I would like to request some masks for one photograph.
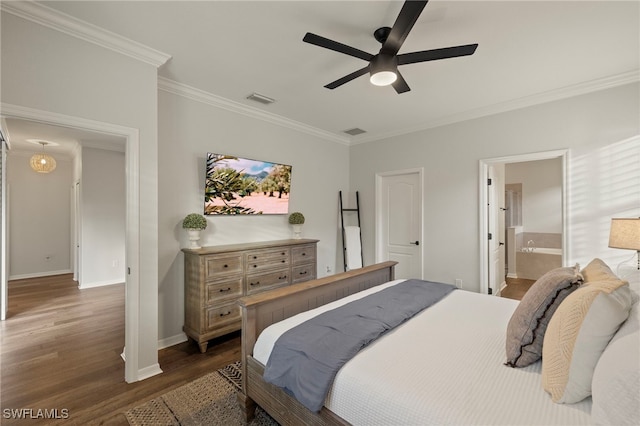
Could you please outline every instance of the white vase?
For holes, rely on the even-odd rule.
[[[301,224],[293,224],[293,231],[294,233],[293,238],[296,239],[300,239],[302,238],[301,235],[303,225]]]
[[[189,248],[194,249],[198,249],[202,247],[198,244],[198,242],[200,238],[200,234],[201,230],[199,229],[187,229],[189,237],[190,243],[190,244]]]

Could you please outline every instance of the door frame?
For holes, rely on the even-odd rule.
[[[8,242],[7,229],[8,219],[7,215],[8,211],[8,188],[6,166],[7,149],[8,147],[1,130],[4,130],[4,119],[0,126],[0,161],[2,161],[0,184],[2,193],[0,205],[0,321],[6,320],[8,309],[8,278],[9,274],[8,267]]]
[[[374,238],[375,244],[375,264],[385,260],[383,242],[381,237],[383,221],[381,220],[382,204],[382,183],[384,178],[387,177],[411,174],[418,174],[419,191],[420,219],[421,228],[419,237],[420,239],[419,252],[420,268],[420,280],[424,277],[424,221],[424,168],[413,168],[409,169],[376,173],[375,178],[375,234]]]
[[[561,187],[562,199],[561,203],[562,231],[562,257],[564,267],[568,264],[568,256],[570,249],[568,203],[568,149],[559,150],[548,151],[485,159],[479,160],[479,202],[478,206],[479,216],[479,250],[480,258],[479,267],[480,271],[479,280],[480,278],[479,287],[481,293],[487,294],[489,286],[488,269],[488,265],[489,257],[487,241],[488,229],[488,215],[486,206],[488,202],[486,187],[486,182],[489,165],[501,163],[506,164],[560,158],[562,165],[562,178]]]
[[[126,234],[125,255],[127,266],[127,273],[125,279],[125,381],[129,383],[140,380],[139,361],[139,338],[138,334],[139,326],[140,299],[139,294],[139,251],[140,243],[139,220],[140,215],[139,194],[139,129],[86,119],[4,103],[0,103],[2,118],[9,118],[20,119],[60,126],[92,131],[100,133],[116,135],[125,138],[126,196],[126,219],[125,230]]]

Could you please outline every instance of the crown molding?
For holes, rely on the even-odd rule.
[[[554,90],[520,98],[514,100],[491,105],[462,112],[458,114],[454,114],[413,127],[394,132],[383,133],[352,138],[350,145],[354,145],[386,139],[469,120],[537,105],[564,99],[628,84],[640,82],[640,70],[634,70],[629,72],[576,84]]]
[[[158,77],[158,89],[164,91],[215,107],[261,120],[280,126],[288,128],[330,141],[346,145],[350,144],[350,137],[342,136],[295,121],[279,115],[268,112],[227,99],[164,77]]]
[[[2,11],[47,27],[85,41],[114,51],[151,65],[157,68],[164,65],[172,56],[142,44],[69,15],[51,8],[42,4],[30,0],[25,1],[0,2],[0,7]]]

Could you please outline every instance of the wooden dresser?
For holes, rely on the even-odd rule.
[[[185,265],[185,320],[183,328],[185,333],[199,344],[201,352],[206,352],[208,340],[241,329],[240,309],[236,302],[240,297],[275,288],[315,279],[317,272],[316,247],[318,240],[306,239],[289,239],[274,241],[205,247],[198,249],[183,249]]]

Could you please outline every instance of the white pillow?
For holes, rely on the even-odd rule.
[[[636,301],[626,322],[622,325],[605,350],[599,360],[594,371],[592,385],[592,421],[598,425],[640,425],[640,305]]]

